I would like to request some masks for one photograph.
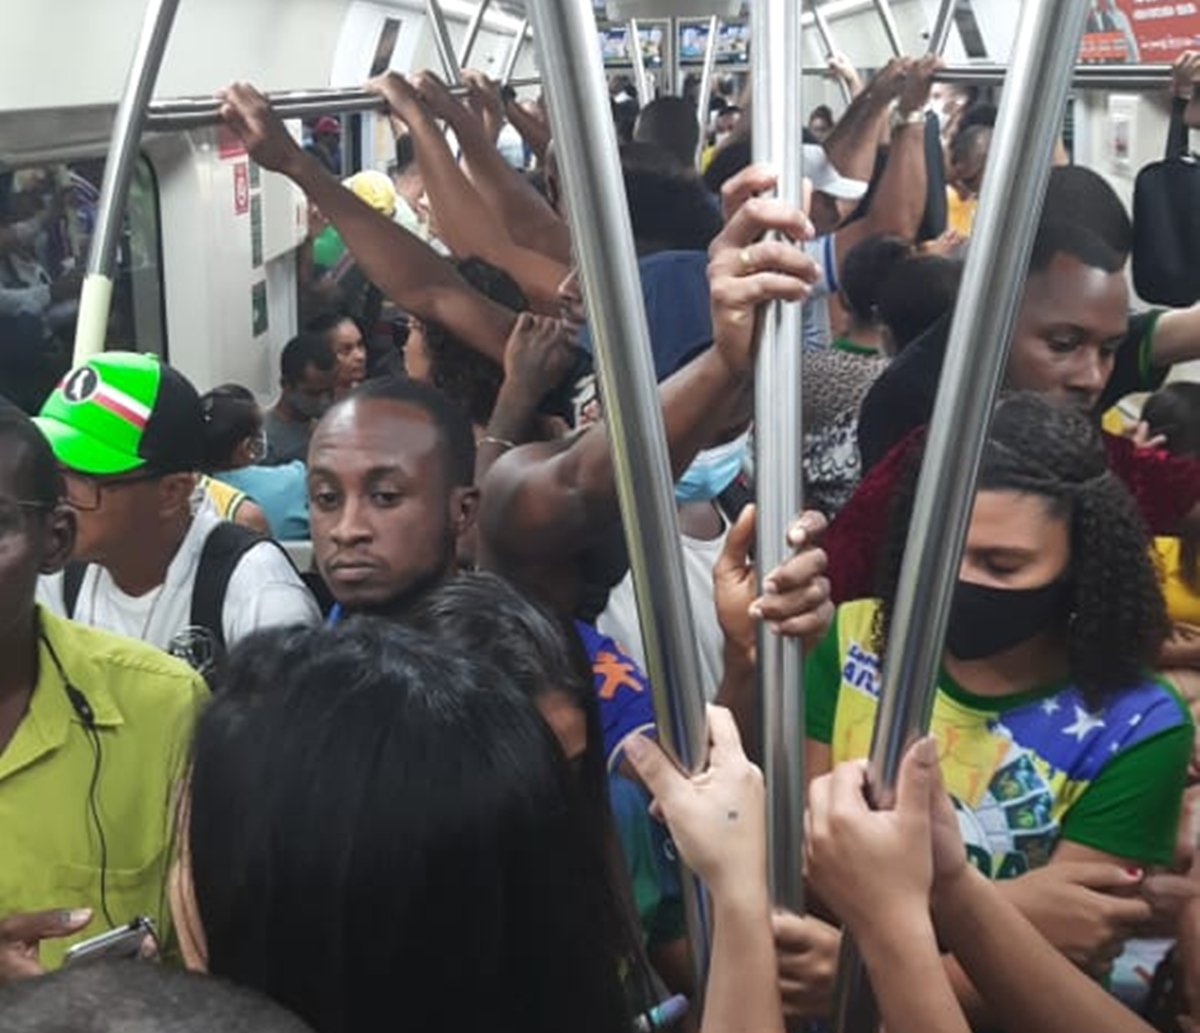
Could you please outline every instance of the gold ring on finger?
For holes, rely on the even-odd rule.
[[[745,248],[741,250],[739,257],[743,268],[750,269],[752,262],[750,248]]]

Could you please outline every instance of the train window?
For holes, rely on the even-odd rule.
[[[70,365],[81,284],[95,222],[104,163],[103,159],[41,165],[0,173],[0,392],[26,410],[34,412]],[[106,339],[108,348],[167,354],[161,271],[162,261],[157,182],[148,160],[142,156],[137,165],[118,248],[116,277]]]

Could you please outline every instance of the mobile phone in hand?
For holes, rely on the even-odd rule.
[[[141,955],[144,943],[148,936],[152,941],[157,937],[153,920],[146,916],[138,916],[127,924],[80,942],[68,949],[64,956],[64,966],[103,959],[132,959]]]

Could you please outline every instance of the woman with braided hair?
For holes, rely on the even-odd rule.
[[[998,405],[984,451],[974,507],[952,605],[932,719],[942,772],[973,864],[995,880],[1049,941],[1094,975],[1107,975],[1116,956],[1152,915],[1140,892],[1147,867],[1170,864],[1193,733],[1190,715],[1173,689],[1149,672],[1168,628],[1138,509],[1124,485],[1108,470],[1098,430],[1088,415],[1030,394],[1015,394]],[[806,677],[809,778],[869,753],[917,472],[915,463],[896,505],[879,580],[879,597],[843,603],[826,638],[808,657]],[[785,916],[776,923],[785,1000],[814,1003],[815,954],[836,946],[836,932],[816,919]],[[979,1003],[964,976],[953,971],[964,1004]]]

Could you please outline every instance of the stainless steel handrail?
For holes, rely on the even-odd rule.
[[[661,405],[657,389],[633,236],[591,0],[527,0],[534,27],[580,277],[591,322],[621,514],[623,520],[660,737],[687,770],[703,767],[707,752],[707,724],[689,596],[684,575],[680,534]],[[695,878],[684,879],[689,935],[701,985],[707,968],[709,936],[703,892]]]
[[[1089,0],[1023,0],[1009,80],[1001,100],[983,188],[932,417],[897,590],[870,761],[870,783],[878,797],[893,790],[905,747],[929,728],[948,617],[974,495],[977,472],[994,401],[1001,382],[1044,197]],[[844,938],[833,1026],[841,1033],[874,1033],[879,1020],[864,966],[851,938]]]
[[[104,350],[113,284],[113,272],[126,204],[138,157],[148,101],[153,91],[178,6],[178,0],[150,0],[146,8],[141,31],[116,113],[97,206],[96,220],[80,297],[74,345],[75,364]]]
[[[460,85],[462,81],[461,68],[454,48],[445,14],[438,0],[426,0],[425,5],[427,15],[434,37],[435,46],[447,81],[452,85]]]
[[[803,438],[801,412],[803,330],[801,303],[777,301],[763,307],[758,319],[759,341],[755,383],[755,478],[758,493],[756,562],[762,579],[788,558],[787,530],[802,506],[802,479],[797,450]],[[803,813],[805,798],[803,664],[801,640],[771,633],[760,623],[757,656],[763,758],[768,804],[768,861],[770,885],[775,902],[798,912],[803,911]],[[801,0],[756,0],[751,15],[752,36],[757,42],[752,61],[752,134],[754,161],[779,169],[778,196],[799,208],[803,203],[803,155],[801,121],[795,116],[802,110],[802,55]]]
[[[281,118],[311,118],[323,115],[386,112],[386,103],[380,95],[361,88],[330,89],[274,92],[266,96],[272,108]],[[161,132],[183,131],[219,124],[221,100],[212,96],[202,97],[165,99],[151,102],[146,121],[146,130]],[[541,77],[511,79],[508,84],[515,89],[541,85]],[[449,91],[456,96],[465,96],[466,87],[452,86]]]
[[[1171,65],[1164,64],[1076,64],[1070,81],[1073,86],[1100,89],[1123,90],[1155,89],[1169,85],[1172,77]],[[960,64],[945,66],[934,75],[937,81],[971,85],[1003,85],[1008,74],[1008,66],[992,64]]]
[[[705,147],[709,121],[709,110],[711,98],[712,80],[715,73],[715,67],[720,19],[714,15],[708,20],[708,33],[700,84],[697,100],[697,117],[699,128],[699,136],[697,144],[696,161],[697,167]]]
[[[814,23],[826,54],[827,59],[831,58],[838,52],[828,20],[817,2],[813,2],[812,11]],[[838,83],[846,105],[853,101],[853,95],[849,84],[839,76]]]

